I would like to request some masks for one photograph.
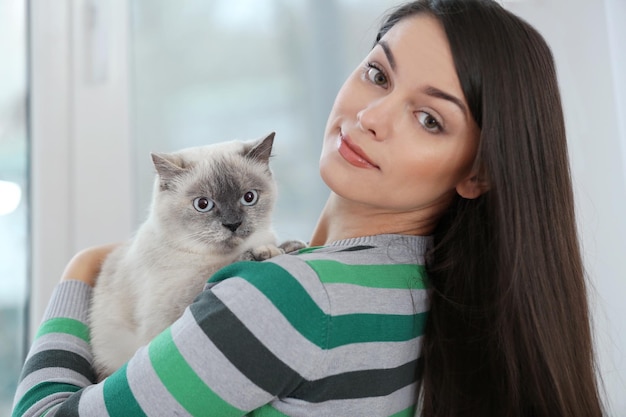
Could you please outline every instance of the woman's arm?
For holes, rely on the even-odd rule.
[[[72,280],[78,280],[92,287],[94,286],[102,265],[105,259],[119,244],[109,244],[100,246],[92,247],[79,252],[73,257],[67,265],[61,277],[61,282]]]
[[[41,325],[36,335],[23,367],[14,402],[13,416],[41,416],[48,410],[68,399],[72,394],[93,383],[95,376],[91,365],[92,356],[89,344],[89,329],[87,323],[87,314],[91,291],[91,287],[80,281],[68,281],[61,284],[55,289]]]
[[[62,402],[83,388],[93,384],[95,377],[92,367],[92,355],[89,344],[88,309],[91,296],[91,291],[103,260],[117,245],[108,245],[86,249],[76,254],[67,265],[63,273],[60,284],[54,291],[40,326],[23,367],[15,397],[13,416],[32,415],[41,415]]]
[[[282,360],[273,356],[262,340],[286,340],[280,327],[269,325],[263,337],[251,333],[245,320],[264,321],[265,309],[273,321],[280,312],[260,296],[248,280],[240,278],[226,279],[203,292],[178,321],[156,338],[146,347],[139,350],[128,364],[99,384],[94,383],[87,317],[92,285],[102,260],[113,247],[82,251],[69,264],[52,298],[42,325],[26,361],[16,396],[13,416],[68,415],[111,416],[157,415],[240,416],[260,407],[292,389],[301,381],[300,373],[275,368]],[[240,268],[260,280],[275,272],[277,267],[266,266],[259,268],[259,263],[243,263]],[[281,302],[290,303],[287,293]],[[240,270],[230,269],[235,275]]]

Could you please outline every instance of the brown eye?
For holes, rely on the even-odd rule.
[[[383,86],[387,84],[387,78],[385,74],[378,68],[372,64],[368,64],[365,75],[369,81],[376,85]]]
[[[380,72],[377,72],[373,77],[374,82],[378,85],[382,85],[386,83],[386,79],[384,75]]]
[[[257,202],[258,198],[258,192],[255,190],[250,190],[245,193],[240,200],[240,202],[244,205],[250,206],[253,205]]]
[[[423,128],[429,132],[434,133],[438,133],[443,130],[441,125],[439,121],[433,116],[423,111],[419,111],[418,119]]]
[[[210,199],[206,197],[199,197],[193,200],[193,205],[196,210],[203,213],[212,210],[214,206],[214,202]]]
[[[432,117],[430,117],[425,120],[424,124],[426,128],[435,129],[438,125],[437,120]]]

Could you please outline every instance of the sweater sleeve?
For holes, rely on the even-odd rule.
[[[95,385],[89,343],[87,317],[90,289],[86,285],[76,282],[61,283],[52,299],[46,316],[24,366],[14,405],[13,416],[65,415],[108,416],[174,415],[213,416],[240,416],[261,408],[275,399],[295,390],[307,375],[316,369],[321,358],[319,344],[323,344],[326,331],[323,315],[314,316],[318,311],[314,302],[303,303],[301,285],[290,273],[274,263],[241,262],[230,266],[217,273],[211,283],[177,321],[153,340],[148,346],[141,348],[127,364],[101,383]]]
[[[68,281],[58,285],[54,291],[42,322],[24,364],[15,396],[12,416],[35,416],[42,415],[65,401],[75,393],[90,385],[95,378],[91,365],[92,357],[89,345],[89,331],[87,321],[88,307],[91,294],[91,287],[79,281]]]

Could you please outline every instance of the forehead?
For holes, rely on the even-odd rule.
[[[387,44],[395,60],[397,74],[411,80],[417,89],[427,85],[442,89],[459,97],[463,97],[461,86],[457,76],[453,58],[447,37],[442,26],[437,19],[427,14],[421,14],[405,18],[392,27],[380,41]],[[382,47],[378,46],[374,48],[380,51]]]

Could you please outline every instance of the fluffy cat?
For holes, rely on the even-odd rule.
[[[103,379],[126,362],[140,346],[144,345],[177,319],[203,288],[206,281],[216,270],[236,260],[248,259],[261,260],[305,246],[299,241],[289,241],[277,247],[275,236],[271,228],[271,211],[276,198],[276,186],[269,167],[269,160],[273,143],[274,132],[262,139],[248,142],[234,141],[186,149],[170,154],[151,154],[157,173],[149,216],[132,239],[118,248],[107,257],[95,285],[90,313],[91,340],[98,377]]]

